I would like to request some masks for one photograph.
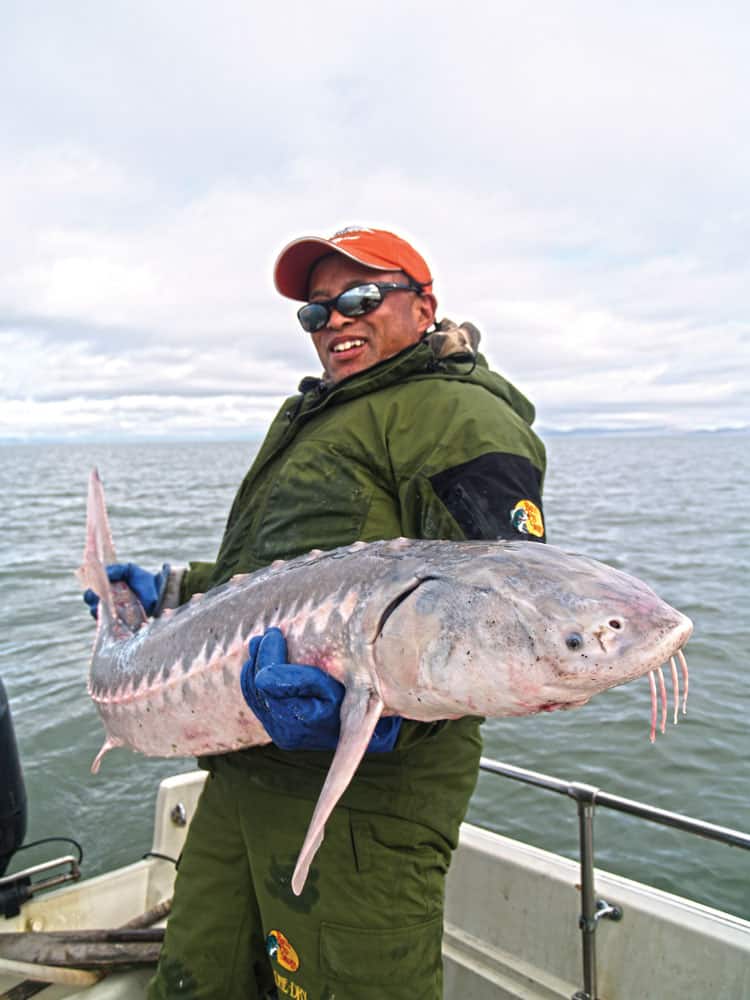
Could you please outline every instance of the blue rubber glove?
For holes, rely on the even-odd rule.
[[[284,750],[331,750],[337,747],[340,729],[340,708],[345,692],[343,685],[317,667],[287,663],[287,648],[285,639],[279,628],[269,628],[262,637],[253,637],[249,644],[249,658],[242,667],[241,688],[246,702],[264,726],[275,745]],[[370,753],[391,751],[396,742],[402,721],[398,716],[383,718],[379,721],[367,749]]]
[[[115,563],[107,566],[107,574],[110,582],[125,582],[139,599],[147,615],[156,617],[160,613],[166,589],[170,571],[170,567],[168,563],[163,564],[161,571],[155,574],[148,571],[133,563]],[[99,596],[92,589],[88,589],[83,593],[83,598],[94,618],[98,615]]]

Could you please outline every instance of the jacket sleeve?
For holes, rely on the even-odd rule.
[[[185,603],[196,593],[204,593],[209,589],[212,576],[216,563],[191,561],[184,573],[180,582],[180,603]]]
[[[399,499],[404,533],[411,537],[461,539],[507,539],[545,541],[542,498],[545,458],[543,445],[528,425],[508,404],[477,387],[464,384],[452,387],[441,406],[441,392],[435,392],[427,421],[398,445]],[[408,440],[413,440],[413,452],[409,454]]]
[[[457,523],[467,539],[522,539],[545,541],[541,493],[541,473],[526,456],[507,452],[492,451],[475,457],[450,468],[435,473],[428,478],[435,502],[444,507]]]

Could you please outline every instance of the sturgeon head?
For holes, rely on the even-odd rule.
[[[472,543],[434,560],[428,575],[398,603],[384,621],[374,649],[381,696],[394,713],[425,720],[474,714],[484,716],[517,716],[584,705],[595,694],[656,670],[680,650],[692,632],[692,621],[664,601],[641,580],[592,559],[550,546],[521,541],[499,544]]]

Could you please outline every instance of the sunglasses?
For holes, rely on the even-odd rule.
[[[386,295],[396,291],[422,292],[422,286],[417,284],[379,283],[368,283],[347,289],[332,299],[308,303],[298,310],[297,315],[302,328],[309,333],[315,333],[327,325],[333,308],[345,317],[358,317],[373,311],[381,305]]]

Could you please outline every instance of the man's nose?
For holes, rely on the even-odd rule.
[[[331,308],[329,318],[326,325],[328,329],[335,330],[340,330],[354,321],[354,317],[347,317],[334,308]]]

